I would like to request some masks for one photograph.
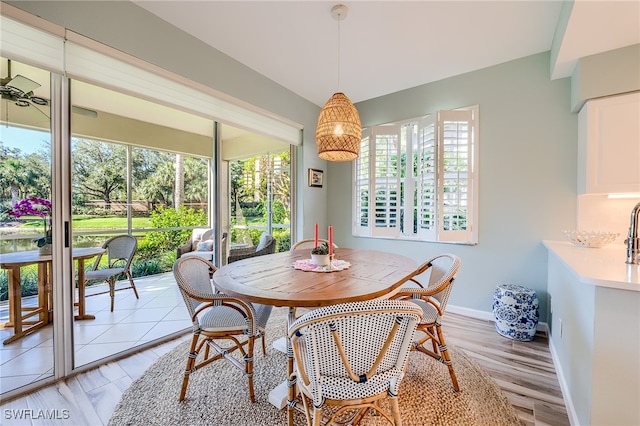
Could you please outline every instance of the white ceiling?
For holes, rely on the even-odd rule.
[[[563,29],[564,25],[558,26],[563,1],[481,1],[348,1],[349,15],[339,24],[331,15],[331,9],[338,1],[162,1],[135,0],[136,4],[321,107],[338,88],[357,102],[538,53],[551,50],[557,28]],[[554,78],[569,77],[578,58],[629,45],[640,43],[640,0],[615,1],[576,0],[564,32],[556,42],[557,56],[549,75]]]

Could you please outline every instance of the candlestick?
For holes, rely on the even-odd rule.
[[[315,227],[315,243],[314,248],[317,247],[318,247],[318,225],[316,222]]]
[[[333,250],[333,228],[334,227],[330,226],[328,228],[329,245],[329,254],[331,257]]]

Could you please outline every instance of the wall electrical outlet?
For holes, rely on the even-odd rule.
[[[558,321],[559,337],[562,338],[563,334],[563,323],[561,317]]]

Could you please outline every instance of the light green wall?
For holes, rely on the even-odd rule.
[[[339,246],[369,248],[402,253],[420,262],[438,253],[449,252],[458,254],[463,262],[449,304],[490,313],[495,285],[506,283],[519,284],[536,289],[541,305],[541,321],[547,321],[547,253],[541,242],[545,239],[562,239],[561,230],[574,228],[576,223],[577,135],[577,116],[569,111],[570,87],[569,79],[549,81],[549,56],[547,52],[392,94],[357,104],[364,127],[422,115],[438,110],[478,104],[480,109],[479,198],[479,244],[475,246],[373,239],[351,236],[351,198],[352,164],[330,163],[326,177],[329,188],[329,221],[336,229],[336,241]]]

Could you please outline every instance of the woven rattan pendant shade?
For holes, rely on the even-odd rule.
[[[355,160],[358,156],[361,141],[362,129],[358,111],[348,97],[340,91],[340,53],[338,53],[338,91],[326,102],[319,115],[316,133],[316,141],[319,157],[324,160],[342,162]],[[331,16],[338,21],[338,52],[340,44],[340,23],[346,16],[348,9],[344,4],[337,4],[331,10]]]
[[[319,116],[316,132],[316,141],[319,157],[326,160],[342,162],[345,161],[353,161],[358,157],[361,140],[362,130],[359,115],[355,107],[348,97],[343,93],[337,92],[327,102],[322,109]]]

